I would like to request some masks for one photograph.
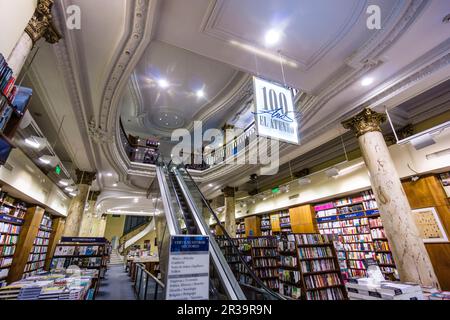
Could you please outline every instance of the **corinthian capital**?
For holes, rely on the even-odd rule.
[[[355,133],[358,138],[366,133],[376,131],[381,131],[380,125],[386,120],[386,115],[383,113],[378,113],[366,107],[364,110],[355,116],[341,123],[345,129],[351,129]]]
[[[34,44],[43,37],[47,40],[46,41],[52,44],[57,43],[61,39],[61,35],[56,28],[52,20],[52,16],[51,11],[54,1],[55,0],[38,0],[37,8],[35,10],[34,14],[25,29],[25,32],[29,35],[32,40]]]

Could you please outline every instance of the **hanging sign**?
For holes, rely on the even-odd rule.
[[[187,235],[185,236],[171,236],[168,270],[167,275],[166,300],[209,300],[209,236]]]
[[[298,133],[298,125],[297,121],[299,113],[294,108],[292,92],[288,89],[281,85],[277,84],[255,77],[253,78],[254,88],[254,101],[255,109],[254,113],[256,126],[258,135],[270,138],[274,138],[283,141],[296,144],[299,144]]]

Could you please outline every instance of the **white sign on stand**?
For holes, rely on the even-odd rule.
[[[259,136],[278,139],[278,140],[296,144],[299,144],[298,131],[298,124],[299,112],[294,109],[293,97],[291,90],[283,86],[255,77],[253,79],[254,84],[255,106],[254,114],[257,131]]]
[[[167,300],[209,300],[209,236],[185,235],[187,236],[171,236],[168,270],[167,274],[166,297]]]

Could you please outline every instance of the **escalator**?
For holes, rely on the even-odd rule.
[[[219,219],[184,166],[176,166],[171,163],[167,164],[160,159],[157,166],[157,177],[166,219],[166,229],[170,236],[183,234],[196,235],[205,235],[210,236],[210,299],[219,299],[244,300],[248,298],[255,299],[285,299],[284,297],[266,287],[262,281],[256,276],[234,242],[220,223]],[[203,210],[207,210],[223,229],[225,237],[229,240],[231,249],[239,259],[249,276],[254,279],[254,286],[245,285],[238,282],[214,237],[210,232],[209,225],[203,217]],[[168,237],[160,242],[160,253],[161,268],[167,268],[165,261],[168,257]]]

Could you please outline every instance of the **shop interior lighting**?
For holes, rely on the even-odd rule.
[[[27,145],[34,149],[38,150],[42,150],[46,145],[47,143],[47,139],[45,138],[40,137],[36,136],[32,136],[30,137],[25,139],[24,141],[26,144]]]

